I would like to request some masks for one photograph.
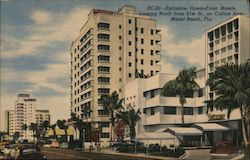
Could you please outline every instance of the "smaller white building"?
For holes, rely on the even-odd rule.
[[[140,122],[139,122],[137,131],[139,134],[145,132],[155,132],[162,129],[166,129],[167,127],[179,125],[181,124],[181,105],[179,101],[179,97],[165,97],[161,95],[161,90],[164,85],[169,81],[175,79],[177,75],[171,74],[160,73],[156,75],[145,79],[136,79],[127,83],[125,86],[125,106],[131,104],[136,109],[140,109],[142,113]],[[196,81],[199,85],[201,89],[197,92],[192,96],[194,97],[186,98],[187,102],[184,106],[184,120],[186,124],[191,124],[199,122],[206,122],[208,119],[206,112],[206,108],[204,104],[205,98],[205,70],[198,70],[197,73],[197,77]]]

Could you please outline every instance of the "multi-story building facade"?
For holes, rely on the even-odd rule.
[[[72,42],[70,50],[71,54],[71,112],[76,113],[80,118],[84,119],[82,109],[87,106],[91,106],[92,112],[89,118],[94,123],[94,127],[98,127],[105,126],[101,135],[102,138],[108,138],[110,129],[108,127],[109,117],[98,101],[103,94],[109,94],[114,91],[118,92],[121,99],[123,96],[123,87],[125,83],[139,77],[149,77],[160,71],[160,66],[158,63],[160,60],[160,54],[161,47],[159,43],[161,39],[160,30],[156,29],[156,21],[148,16],[136,14],[134,6],[124,6],[123,8],[118,10],[117,12],[104,10],[94,9],[89,13],[87,22],[83,26],[78,37]]]
[[[19,132],[20,133],[20,137],[23,138],[32,139],[32,131],[28,130],[24,131],[25,130],[22,130],[23,123],[24,124],[30,125],[33,121],[33,124],[36,120],[35,117],[36,103],[36,99],[32,98],[31,98],[29,94],[18,94],[18,99],[15,103],[15,132]]]
[[[36,122],[39,126],[40,125],[45,121],[51,122],[50,121],[50,117],[49,110],[36,110],[35,116],[36,118]]]
[[[206,31],[206,51],[205,55],[206,59],[206,79],[208,79],[209,75],[214,72],[216,67],[228,63],[241,64],[247,62],[250,58],[250,47],[249,43],[250,39],[250,30],[249,26],[250,20],[248,16],[242,15],[238,15],[216,25]],[[225,120],[227,117],[227,111],[225,110],[223,111],[214,109],[213,111],[209,113],[211,115],[210,118],[217,117],[216,120]],[[239,110],[235,110],[231,113],[230,120],[236,120],[241,119]],[[214,99],[216,96],[216,94],[208,88],[207,89],[206,100]]]
[[[6,126],[6,130],[9,135],[13,135],[15,131],[15,111],[13,110],[7,110],[9,111],[5,111],[5,116]]]
[[[165,97],[161,95],[161,91],[163,86],[169,81],[175,79],[177,75],[161,73],[154,76],[150,77],[146,79],[136,79],[127,83],[125,86],[125,106],[132,105],[136,109],[140,109],[141,113],[141,119],[138,124],[137,131],[138,134],[149,132],[157,132],[165,130],[169,127],[174,126],[181,126],[181,105],[177,96],[171,97]],[[205,71],[204,69],[197,71],[196,82],[200,85],[200,90],[194,93],[192,97],[186,98],[187,103],[184,106],[184,118],[185,124],[193,124],[199,122],[206,122],[208,119],[206,113],[206,108],[204,104],[205,98]]]
[[[20,138],[23,139],[33,140],[33,134],[31,130],[27,129],[26,131],[22,129],[22,127],[25,123],[28,127],[31,123],[35,123],[39,125],[45,120],[48,120],[50,123],[50,118],[49,111],[47,110],[36,110],[36,100],[35,98],[31,98],[29,94],[18,94],[18,99],[15,103],[15,109],[13,110],[6,111],[6,113],[7,131],[9,132],[9,135],[13,135],[16,131],[20,133]]]

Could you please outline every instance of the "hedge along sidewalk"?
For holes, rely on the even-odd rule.
[[[153,159],[166,160],[176,160],[179,158],[171,157],[159,156],[147,155],[143,153],[136,153],[138,154],[130,153],[123,153],[114,151],[110,149],[101,149],[103,150],[99,151],[94,150],[91,152],[96,153],[104,154],[117,155],[132,157],[143,158]]]

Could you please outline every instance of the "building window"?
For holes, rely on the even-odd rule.
[[[144,39],[142,37],[141,42],[141,44],[144,44]]]
[[[153,71],[151,69],[151,76],[153,76]]]
[[[145,33],[144,32],[144,28],[141,28],[141,34]]]
[[[122,57],[119,57],[119,61],[122,61]]]
[[[156,91],[152,90],[150,92],[150,98],[154,98],[155,96],[155,92]]]
[[[153,60],[150,61],[151,66],[153,66]]]
[[[138,48],[136,48],[135,51],[138,52]]]
[[[184,107],[184,115],[193,115],[193,108],[189,107]]]
[[[164,106],[164,114],[171,114],[176,115],[176,107]]]
[[[141,49],[141,54],[144,54],[144,49]]]
[[[153,50],[150,51],[151,55],[153,55]]]
[[[105,41],[109,40],[109,37],[111,37],[107,34],[98,34],[98,40],[104,40]]]
[[[129,18],[128,23],[131,24],[132,22],[131,18],[130,20]]]
[[[128,76],[131,77],[132,77],[132,74],[130,72]]]
[[[122,39],[122,36],[119,36],[119,39]]]
[[[110,72],[110,67],[105,67],[102,66],[98,67],[98,72]]]
[[[109,51],[110,50],[110,46],[108,45],[98,45],[98,50],[105,51]]]
[[[123,28],[121,27],[123,26],[119,25],[119,29]]]
[[[132,33],[131,29],[130,31],[129,29],[129,35],[133,34]]]
[[[121,48],[123,47],[119,46],[119,50],[123,49]]]
[[[133,42],[129,41],[129,45],[133,44],[131,43]]]
[[[122,71],[122,68],[119,68],[119,71]]]
[[[137,43],[138,39],[137,36],[135,40],[136,40]]]
[[[129,61],[128,66],[131,67],[132,65],[131,61],[130,63]]]
[[[200,97],[205,96],[203,94],[203,90],[205,89],[202,88],[200,89],[199,89],[198,93],[198,97]]]
[[[152,28],[151,30],[151,35],[155,34],[154,33],[154,30]]]
[[[109,138],[109,133],[101,133],[101,138]]]
[[[151,45],[153,45],[154,44],[152,39],[151,41]]]
[[[99,77],[98,80],[98,82],[105,83],[109,83],[110,82],[110,78],[106,77]]]
[[[198,114],[203,114],[203,106],[199,107],[198,108]]]
[[[123,79],[119,78],[119,82],[122,82],[122,80]]]
[[[109,29],[109,26],[111,26],[107,23],[98,23],[98,28],[101,29],[99,28],[104,29]]]
[[[110,90],[111,89],[105,88],[99,88],[98,91],[99,94],[109,94]]]
[[[144,75],[144,70],[141,70],[141,73],[143,77]]]
[[[129,56],[132,56],[132,54],[133,53],[129,52]]]
[[[100,127],[109,127],[109,122],[100,122]]]
[[[145,64],[144,63],[144,60],[142,58],[141,60],[141,65]]]
[[[154,115],[155,113],[155,112],[154,108],[151,108],[150,111],[150,115]]]
[[[123,90],[119,89],[119,93],[123,92],[121,91]]]
[[[102,61],[109,62],[110,57],[108,56],[104,56],[100,55],[99,57],[98,55],[98,61]]]

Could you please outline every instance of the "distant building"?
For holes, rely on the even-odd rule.
[[[5,114],[5,121],[7,122],[6,125],[6,130],[9,135],[13,135],[15,131],[15,110],[8,110],[10,111],[6,111]]]
[[[35,113],[36,119],[36,123],[39,125],[43,123],[45,121],[51,122],[50,121],[50,117],[49,110],[36,110],[36,115]]]
[[[148,16],[140,15],[135,11],[135,7],[131,6],[125,6],[117,11],[94,9],[88,14],[88,19],[81,29],[77,38],[72,42],[70,51],[71,57],[71,112],[76,113],[79,118],[84,119],[82,111],[84,107],[90,106],[93,112],[89,115],[89,120],[93,122],[95,128],[103,127],[102,128],[101,138],[109,140],[110,125],[108,112],[98,102],[101,96],[107,94],[117,91],[122,99],[122,97],[124,84],[138,77],[148,77],[154,75],[160,71],[160,57],[161,45],[159,44],[161,40],[160,30],[156,28],[156,20],[152,19]]]
[[[28,127],[31,123],[36,123],[39,125],[45,120],[51,121],[50,120],[49,110],[36,110],[36,100],[35,98],[31,98],[29,94],[18,94],[18,99],[15,103],[15,110],[12,110],[6,111],[6,118],[5,116],[7,123],[7,131],[8,131],[10,135],[12,135],[16,132],[20,132],[20,138],[24,139],[33,140],[33,133],[32,131],[28,129],[25,132],[22,128],[22,127],[25,123]]]

